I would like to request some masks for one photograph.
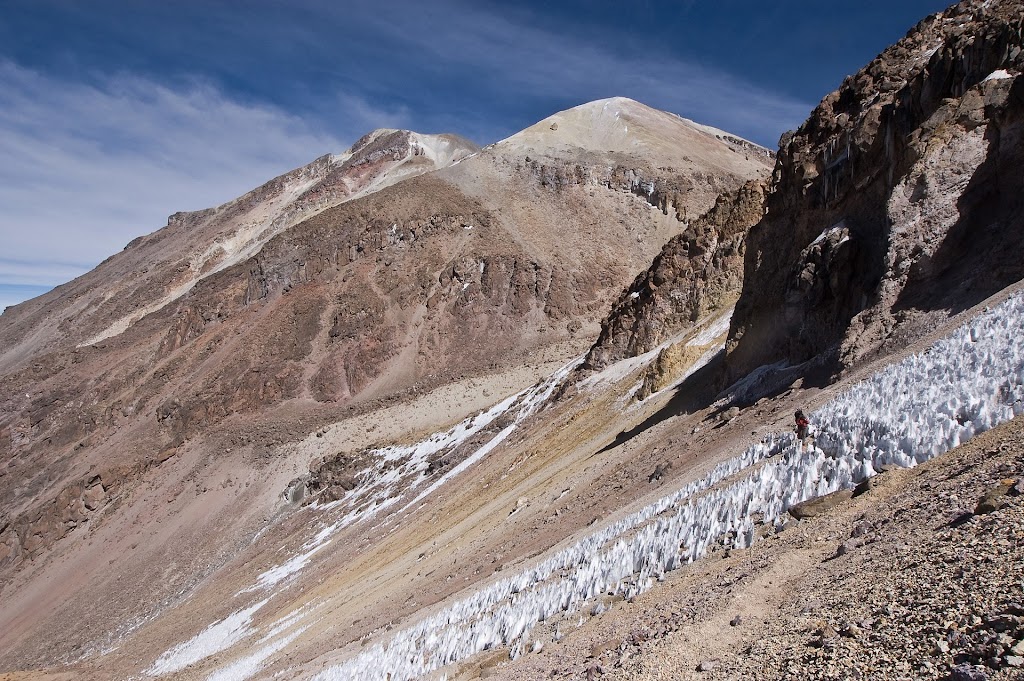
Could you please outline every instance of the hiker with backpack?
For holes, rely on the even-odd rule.
[[[802,443],[806,441],[809,435],[809,431],[810,423],[801,408],[795,411],[795,430],[797,437]]]

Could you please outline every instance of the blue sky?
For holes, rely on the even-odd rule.
[[[627,96],[774,147],[780,133],[800,124],[816,102],[926,15],[946,7],[945,1],[695,0],[552,0],[545,2],[415,0],[246,0],[0,0],[0,308],[39,294],[88,270],[135,237],[161,228],[170,213],[217,205],[324,153],[341,151],[375,127],[402,127],[424,132],[456,132],[483,144],[501,139],[556,111],[606,96]]]

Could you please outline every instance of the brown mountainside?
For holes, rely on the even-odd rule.
[[[327,208],[375,191],[417,174],[444,167],[477,152],[477,145],[453,135],[422,135],[405,131],[381,129],[364,136],[342,155],[327,155],[272,180],[246,194],[217,208],[171,215],[165,228],[131,241],[122,252],[108,258],[93,271],[42,296],[5,310],[0,327],[0,370],[7,372],[24,366],[33,358],[58,347],[92,344],[114,336],[148,314],[174,303],[202,279],[254,255],[273,236]]]
[[[1021,292],[1024,14],[1021,0],[967,0],[924,21],[821,103],[799,130],[783,137],[779,158],[740,139],[619,97],[565,110],[478,152],[441,153],[414,133],[377,131],[315,173],[375,166],[359,194],[281,223],[208,269],[190,264],[183,289],[168,278],[132,306],[105,308],[104,272],[134,271],[137,246],[66,288],[0,317],[0,340],[9,340],[0,396],[0,671],[54,669],[93,679],[347,678],[361,664],[364,678],[414,678],[427,664],[448,678],[843,678],[1019,678],[1024,631],[1019,595],[1020,555],[1021,429],[1019,418],[914,471],[896,471],[857,444],[883,433],[881,449],[899,440],[903,428],[949,433],[949,448],[988,426],[962,408],[941,416],[922,409],[910,423],[885,411],[889,392],[868,423],[826,411],[861,379],[931,344]],[[1020,412],[1019,385],[993,371],[993,395],[976,395],[1003,419]],[[850,433],[797,443],[788,434],[796,408]],[[162,276],[189,251],[174,225],[141,241],[159,251]],[[531,588],[546,593],[564,579],[574,596],[511,616]],[[641,555],[667,559],[656,573],[637,568],[625,541],[670,536]],[[822,514],[807,520],[772,518],[770,504],[798,496]],[[1005,343],[966,335],[942,353],[1002,352]],[[395,164],[434,169],[385,186]],[[756,477],[783,462],[809,475]],[[58,330],[68,318],[84,326],[76,338]],[[627,519],[644,505],[653,510],[641,525]],[[937,389],[927,399],[956,401]]]
[[[456,138],[377,130],[340,157],[324,157],[215,210],[173,216],[167,227],[135,242],[91,273],[0,316],[4,374],[0,396],[0,492],[6,500],[0,525],[0,571],[19,598],[4,607],[6,660],[68,659],[69,649],[56,653],[40,634],[67,609],[82,608],[103,619],[122,607],[93,546],[59,541],[109,531],[123,537],[150,529],[164,538],[144,551],[176,554],[176,572],[191,584],[227,558],[215,537],[259,526],[275,509],[288,479],[307,468],[310,459],[284,452],[323,426],[349,420],[458,384],[473,394],[433,405],[420,420],[385,422],[380,435],[361,433],[340,447],[359,448],[376,438],[403,439],[438,430],[495,399],[474,377],[509,376],[506,390],[528,386],[542,366],[565,361],[588,345],[610,298],[644,268],[665,241],[684,227],[677,216],[703,213],[721,192],[768,173],[772,154],[741,140],[628,100],[614,99],[576,107],[479,153]],[[49,579],[74,564],[77,577],[47,597],[68,599],[41,609],[25,580]],[[159,581],[150,592],[136,594],[142,611],[176,592],[182,582]],[[149,569],[164,558],[117,566],[122,580],[154,583]],[[97,632],[75,628],[66,645],[85,645]],[[573,128],[583,118],[603,135],[592,140]],[[209,476],[230,470],[210,502]],[[69,551],[79,557],[72,563],[49,563]],[[29,623],[15,631],[8,626],[14,619]]]

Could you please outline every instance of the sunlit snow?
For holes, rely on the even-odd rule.
[[[694,338],[687,342],[687,346],[701,346],[710,345],[720,336],[728,332],[732,317],[733,311],[731,307],[727,313],[717,318],[705,328],[700,331]]]
[[[451,450],[465,443],[501,416],[514,409],[512,422],[470,453],[459,463],[433,481],[396,511],[401,512],[418,503],[451,479],[483,458],[506,439],[520,423],[544,404],[563,379],[582,360],[577,358],[537,385],[513,395],[483,412],[459,423],[447,431],[435,434],[413,445],[397,445],[375,449],[369,453],[376,463],[360,473],[360,485],[341,501],[318,507],[326,512],[343,506],[349,509],[343,516],[321,529],[318,534],[302,546],[302,552],[260,574],[255,584],[239,593],[272,587],[295,575],[307,565],[314,555],[326,547],[336,533],[351,524],[372,518],[384,510],[395,508],[429,479],[425,474],[429,466],[430,457],[444,450]]]
[[[210,675],[206,681],[245,681],[261,670],[263,662],[284,648],[305,631],[305,627],[278,639],[261,648],[254,653],[244,657]]]
[[[998,70],[994,71],[985,78],[984,81],[998,80],[1005,79],[1013,78],[1014,76],[1010,74],[1007,70],[1003,69]]]
[[[270,599],[265,599],[247,608],[234,613],[226,618],[211,625],[191,639],[163,653],[146,672],[147,675],[154,676],[175,672],[203,659],[227,649],[253,632],[249,626],[255,612],[264,606]]]

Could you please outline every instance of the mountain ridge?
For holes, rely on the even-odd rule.
[[[478,151],[478,146],[455,136],[425,136],[408,131],[389,130],[371,132],[338,157],[326,154],[306,165],[283,174],[240,196],[214,208],[171,214],[164,229],[133,239],[121,253],[110,256],[99,267],[106,280],[121,280],[121,291],[111,293],[83,310],[90,298],[89,274],[62,285],[41,297],[39,304],[25,303],[5,311],[7,326],[25,335],[14,317],[25,317],[46,307],[46,315],[64,317],[53,321],[47,338],[41,342],[38,329],[32,336],[32,347],[51,347],[55,338],[74,338],[80,346],[93,344],[120,333],[137,320],[177,300],[202,279],[255,253],[266,241],[305,218],[331,206],[386,187],[403,178],[431,169],[438,154],[425,158],[423,150],[428,148],[449,149],[440,162],[449,163]],[[9,369],[25,359],[26,348],[9,335],[0,335],[6,350],[0,354],[0,368]],[[168,239],[187,255],[172,262],[160,262],[160,251],[168,251]],[[77,303],[62,314],[53,310],[54,301],[72,295]],[[90,319],[99,316],[98,324]]]
[[[339,195],[393,171],[394,165],[428,157],[417,134],[379,129],[360,141],[361,156],[324,157],[216,209],[172,216],[168,227],[134,243],[92,275],[54,292],[73,315],[58,322],[61,306],[40,310],[35,304],[0,317],[0,337],[30,339],[27,319],[33,315],[41,335],[74,325],[77,332],[52,343],[32,344],[30,359],[8,349],[5,373],[0,439],[5,465],[0,487],[8,497],[0,534],[0,569],[8,574],[42,557],[82,553],[80,564],[96,565],[92,551],[74,540],[84,533],[135,532],[127,519],[140,512],[171,546],[188,546],[195,556],[182,564],[182,579],[190,580],[221,560],[215,546],[190,536],[189,530],[205,526],[213,537],[225,527],[254,527],[271,515],[288,481],[310,470],[305,440],[314,431],[352,421],[425,394],[451,395],[414,428],[432,430],[455,422],[489,395],[489,385],[520,391],[536,379],[541,368],[564,362],[581,349],[608,296],[645,264],[668,235],[682,228],[675,206],[699,212],[722,188],[768,171],[766,161],[724,152],[735,170],[721,176],[693,168],[651,167],[639,158],[595,152],[583,158],[553,155],[542,165],[508,152],[466,152],[460,163],[409,178],[339,204],[319,189],[333,187]],[[125,312],[112,301],[98,282],[113,269],[133,267],[151,251],[164,253],[157,283],[132,277],[112,279],[124,301],[156,305],[121,326]],[[266,240],[241,240],[238,258],[214,253],[209,240],[245,228],[260,234],[270,226]],[[669,208],[658,206],[657,192],[637,191],[638,177],[655,183],[663,176],[680,186]],[[386,425],[375,438],[412,438],[404,418]],[[211,506],[207,476],[241,466],[222,481]],[[150,605],[171,597],[166,585],[144,596]],[[132,576],[152,580],[148,561],[141,561]],[[240,517],[232,517],[231,499],[247,505]],[[91,583],[101,591],[102,574],[91,569]],[[292,211],[295,205],[315,206],[313,215]],[[703,134],[702,145],[725,145]],[[167,297],[183,281],[187,289]]]

